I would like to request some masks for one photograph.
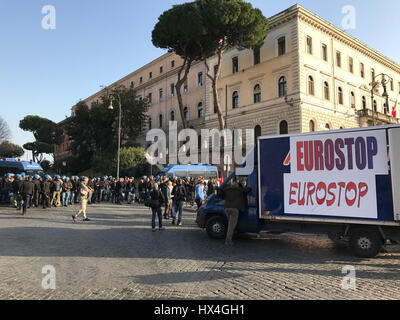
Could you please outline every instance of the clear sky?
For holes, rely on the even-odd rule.
[[[100,85],[108,85],[163,54],[163,51],[154,47],[151,42],[151,32],[160,14],[174,4],[186,2],[179,0],[44,0],[0,0],[0,116],[6,120],[12,130],[12,142],[22,145],[34,139],[31,134],[23,132],[18,126],[21,119],[30,114],[42,116],[58,122],[69,116],[71,107],[79,101],[98,91]],[[369,0],[306,0],[290,1],[250,0],[254,7],[259,7],[267,18],[298,3],[342,29],[342,7],[352,5],[356,10],[356,28],[347,32],[395,61],[400,62],[400,40],[397,34],[400,29],[400,0],[390,0],[375,1]],[[46,30],[42,28],[42,19],[47,15],[42,13],[42,8],[47,5],[53,5],[56,11],[56,30]]]

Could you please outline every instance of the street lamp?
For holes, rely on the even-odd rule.
[[[382,73],[373,78],[372,80],[371,87],[372,85],[371,92],[371,100],[372,112],[373,122],[373,126],[375,126],[375,115],[374,96],[374,91],[377,86],[381,84],[383,87],[384,91],[382,95],[382,97],[384,97],[386,101],[386,107],[389,108],[389,96],[387,92],[387,84],[390,80],[391,79],[389,75]],[[375,79],[381,75],[382,79],[381,81],[375,81]],[[385,77],[389,77],[389,80],[386,80]]]
[[[116,99],[118,102],[119,111],[118,122],[118,143],[117,162],[117,179],[121,178],[120,177],[120,158],[121,138],[121,127],[122,111],[121,113],[122,108],[121,95],[117,92],[112,93],[114,94],[108,94],[108,88],[104,87],[107,91],[107,95],[109,95],[109,96],[110,100],[110,105],[107,110],[114,110],[112,95],[115,95]]]

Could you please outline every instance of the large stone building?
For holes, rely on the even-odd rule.
[[[392,117],[392,109],[396,104],[400,89],[400,66],[388,58],[299,5],[294,5],[288,9],[269,18],[269,30],[263,46],[258,50],[240,50],[236,48],[226,51],[223,57],[222,69],[218,88],[221,106],[227,116],[227,125],[229,129],[254,129],[257,135],[270,135],[358,127],[382,124],[398,123],[398,117]],[[139,97],[150,97],[151,105],[148,112],[149,124],[147,128],[159,128],[168,129],[169,120],[175,120],[181,123],[178,105],[174,87],[182,60],[173,53],[167,53],[111,85],[111,87],[122,85],[135,88]],[[190,127],[197,129],[218,128],[218,119],[214,109],[211,85],[206,75],[206,69],[203,62],[198,62],[192,66],[183,94],[185,109],[185,115]],[[371,95],[373,79],[382,73],[386,74],[391,78],[387,85],[387,92],[389,96],[389,106],[387,106],[382,87],[376,86],[373,100]],[[104,92],[100,91],[84,101],[89,105],[99,99]],[[208,61],[211,68],[216,64],[216,58]],[[144,136],[139,140],[146,146]]]

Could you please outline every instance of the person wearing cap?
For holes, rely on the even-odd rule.
[[[42,203],[43,209],[49,208],[50,206],[50,202],[51,184],[51,177],[50,175],[46,175],[44,180],[42,181],[41,185],[42,199]]]
[[[27,176],[27,179],[23,181],[20,185],[20,191],[19,189],[22,199],[22,215],[25,215],[28,207],[30,206],[30,203],[33,198],[34,193],[34,189],[35,187],[33,183],[32,178],[31,176]]]
[[[35,174],[33,178],[34,189],[34,193],[32,201],[33,202],[33,206],[37,208],[39,205],[39,197],[41,192],[41,188],[40,177],[38,174]]]
[[[84,177],[81,182],[81,187],[80,191],[81,197],[81,209],[74,215],[72,215],[73,222],[76,223],[77,219],[81,213],[82,215],[83,213],[83,221],[90,221],[92,220],[87,217],[86,209],[87,207],[87,203],[90,192],[93,192],[93,188],[92,190],[88,185],[89,179],[90,178]]]

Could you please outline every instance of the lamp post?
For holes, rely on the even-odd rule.
[[[371,87],[372,85],[371,92],[371,102],[372,110],[373,126],[375,126],[375,114],[374,95],[374,90],[377,86],[381,84],[383,87],[384,91],[382,95],[385,99],[387,108],[389,108],[389,96],[387,92],[387,84],[390,80],[391,79],[389,75],[382,73],[373,78],[372,80]],[[375,79],[380,76],[382,77],[382,80],[379,82],[380,81],[375,81]],[[389,80],[386,80],[385,77],[389,77]]]
[[[120,157],[121,137],[121,122],[122,116],[121,111],[122,107],[121,98],[120,94],[116,92],[117,93],[114,93],[117,98],[119,110],[118,123],[118,142],[117,161],[117,179],[121,178],[120,177]],[[114,110],[114,109],[112,97],[110,94],[110,106],[107,108],[110,110]]]

